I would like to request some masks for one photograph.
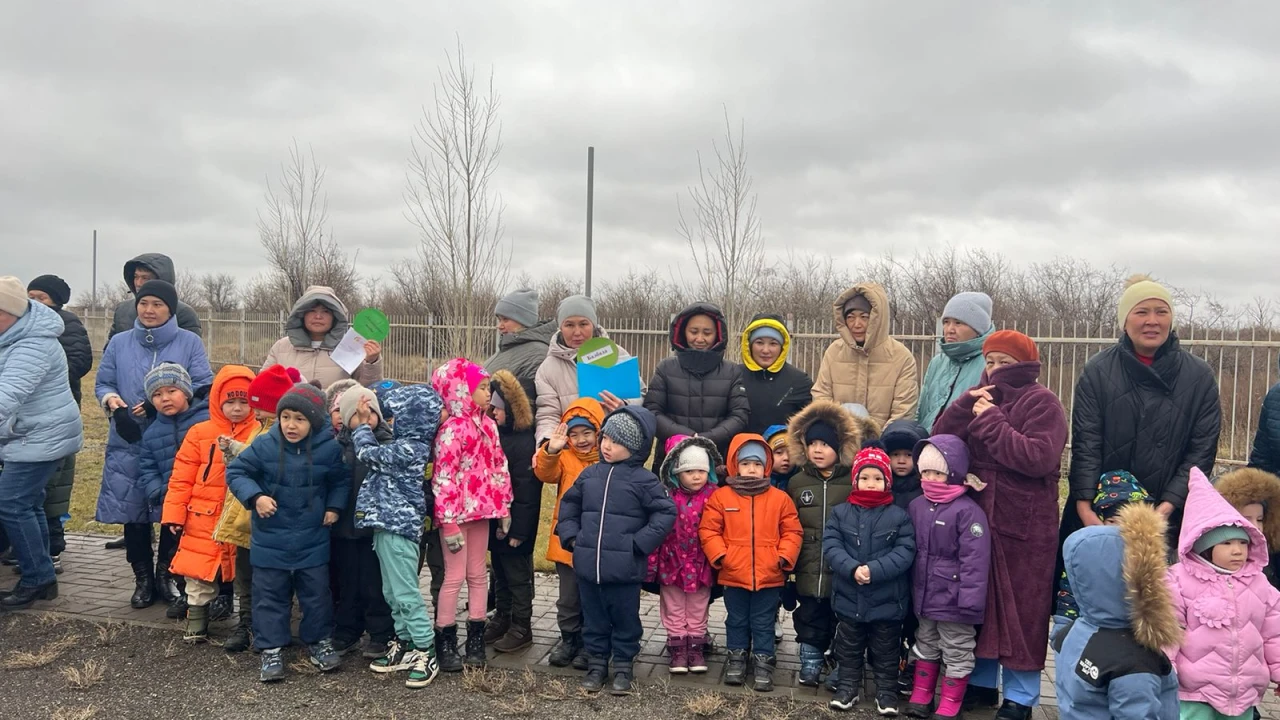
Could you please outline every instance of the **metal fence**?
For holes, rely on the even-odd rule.
[[[1218,378],[1223,414],[1219,459],[1231,465],[1247,460],[1263,396],[1280,377],[1280,342],[1272,332],[1249,329],[1208,330],[1186,327],[1179,330],[1184,348],[1209,363]],[[451,357],[465,353],[467,323],[442,318],[393,316],[384,352],[385,375],[401,380],[423,382],[434,367]],[[1006,327],[1027,333],[1038,343],[1044,368],[1040,381],[1056,393],[1070,412],[1075,382],[1087,359],[1115,342],[1119,334],[1115,327],[1089,327],[1082,323],[1045,322]],[[235,363],[258,367],[283,331],[284,314],[200,313],[210,359],[215,365]],[[601,319],[613,340],[639,358],[643,377],[650,377],[659,361],[669,354],[668,319]],[[837,337],[830,320],[823,322],[789,319],[794,341],[789,361],[812,375],[816,375],[826,348]],[[937,328],[922,324],[894,326],[893,334],[908,347],[916,359],[920,380],[936,348]],[[110,310],[79,310],[96,348],[104,348],[111,319]],[[472,359],[483,360],[494,352],[498,335],[492,326],[471,326]],[[730,343],[728,356],[738,360],[740,347],[736,340]]]

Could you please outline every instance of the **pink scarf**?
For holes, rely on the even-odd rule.
[[[955,485],[938,482],[921,482],[921,487],[926,498],[930,501],[936,503],[950,503],[965,493],[967,489],[967,485]]]

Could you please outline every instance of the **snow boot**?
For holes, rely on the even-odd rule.
[[[135,576],[135,590],[130,601],[131,607],[138,609],[143,609],[155,604],[155,584],[154,571],[150,562],[132,563],[131,567]]]
[[[674,674],[685,674],[690,671],[688,659],[688,651],[692,638],[676,637],[668,639],[667,647],[669,658],[669,673]]]
[[[208,638],[209,614],[209,605],[201,606],[188,606],[186,627],[183,638],[186,642],[206,642]]]
[[[458,654],[457,637],[457,624],[446,627],[435,627],[436,656],[442,671],[448,673],[454,673],[461,672],[463,668],[463,658]]]
[[[484,639],[486,624],[485,620],[468,620],[464,662],[468,667],[481,668],[487,664],[487,657]]]
[[[969,681],[967,677],[958,679],[950,678],[942,679],[941,699],[933,717],[940,720],[945,720],[960,717],[965,693]]]
[[[934,710],[934,701],[941,668],[939,662],[931,662],[917,659],[914,664],[913,689],[904,712],[906,716],[916,718],[930,718]]]
[[[531,618],[520,619],[512,618],[504,635],[493,644],[494,650],[500,653],[515,653],[532,646]]]

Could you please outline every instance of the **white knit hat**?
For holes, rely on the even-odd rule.
[[[680,452],[674,471],[678,473],[693,470],[701,470],[709,473],[712,471],[710,458],[705,448],[695,445],[690,445]]]
[[[25,286],[19,279],[13,276],[0,277],[0,310],[17,317],[22,317],[28,311],[29,301]]]

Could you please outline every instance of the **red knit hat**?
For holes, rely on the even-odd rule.
[[[293,388],[295,381],[290,376],[288,369],[280,365],[274,365],[262,371],[248,386],[248,395],[250,408],[273,414],[277,413],[277,404],[282,396]]]
[[[982,349],[984,356],[992,352],[1000,352],[1008,355],[1018,362],[1040,361],[1039,353],[1035,342],[1025,334],[1012,330],[1001,330],[991,334],[984,343]]]
[[[859,451],[854,460],[852,475],[854,490],[857,490],[858,478],[861,470],[867,468],[875,468],[881,472],[885,481],[885,492],[891,491],[893,475],[889,457],[882,448],[872,445],[865,447]]]

